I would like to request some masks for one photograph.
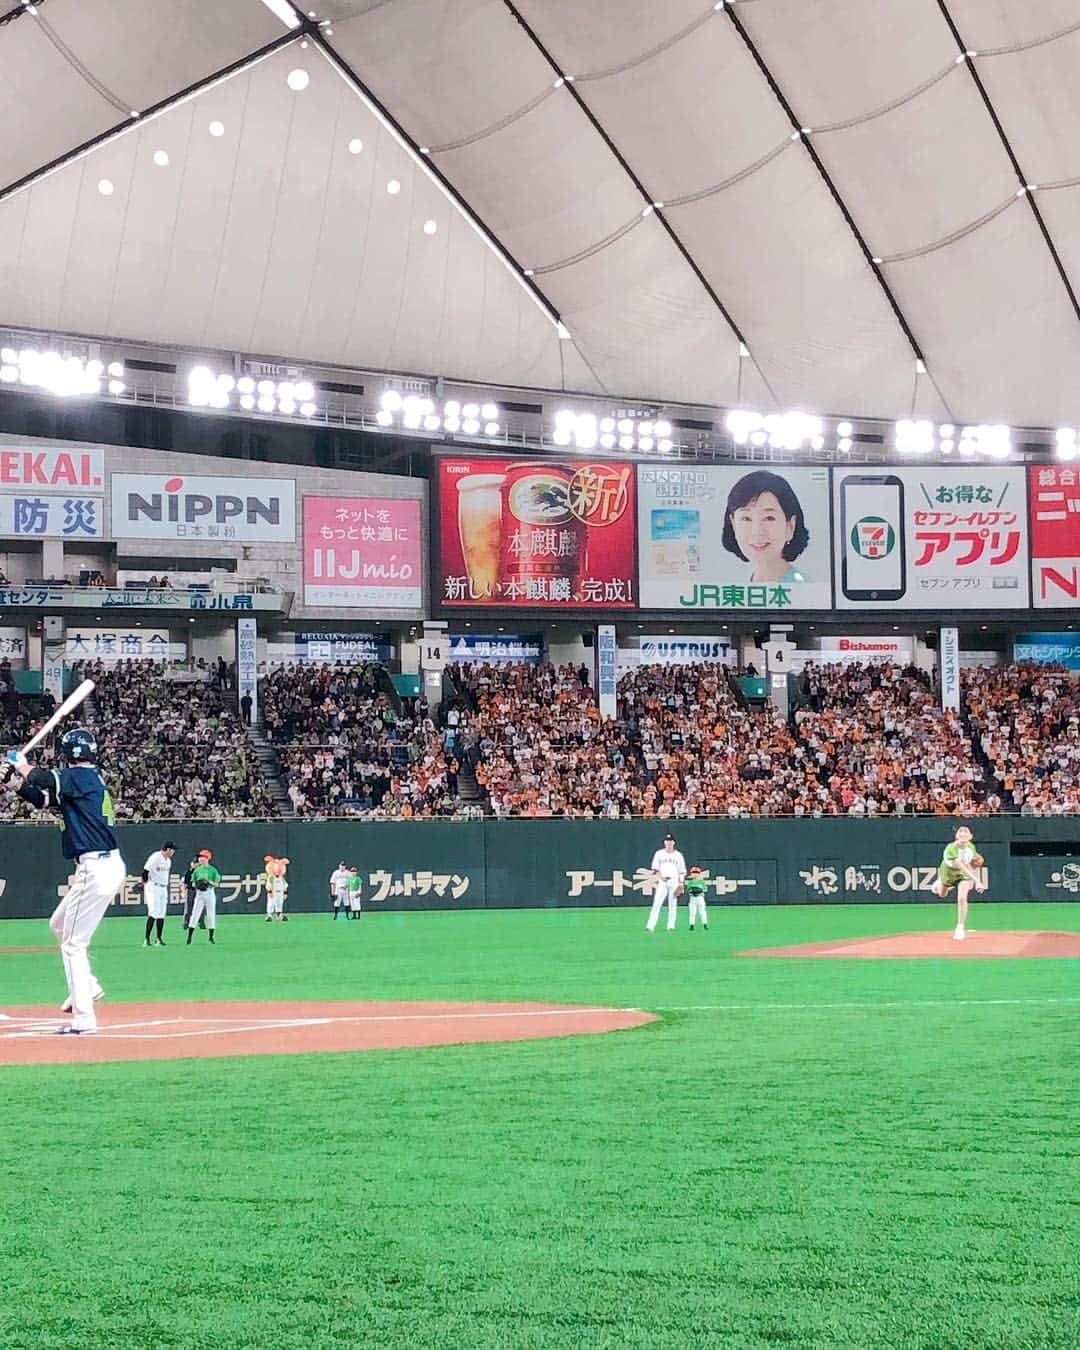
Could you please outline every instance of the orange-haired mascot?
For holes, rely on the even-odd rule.
[[[264,861],[266,865],[265,878],[266,902],[266,921],[270,922],[275,918],[282,921],[288,921],[284,911],[284,906],[287,895],[288,885],[285,874],[289,863],[289,858],[266,855]]]

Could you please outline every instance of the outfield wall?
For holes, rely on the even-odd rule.
[[[209,846],[225,881],[219,892],[219,910],[226,914],[265,907],[261,876],[265,853],[289,856],[290,910],[326,910],[329,874],[341,859],[361,870],[364,908],[389,910],[643,905],[651,893],[648,865],[666,830],[662,822],[488,820],[382,823],[286,821],[222,825],[195,823],[127,826],[119,832],[129,874],[124,894],[110,912],[137,912],[141,902],[140,872],[144,859],[168,837],[178,845],[174,868],[181,876],[196,849]],[[933,901],[929,889],[938,860],[956,822],[946,819],[685,821],[672,826],[688,864],[698,863],[711,873],[710,902],[731,904]],[[976,821],[977,843],[986,860],[990,883],[986,899],[1003,901],[1080,900],[1080,818],[1035,819],[1003,816]],[[46,826],[0,826],[0,917],[39,917],[50,913],[71,871],[60,856],[60,835]],[[174,904],[180,901],[179,879],[174,877]]]

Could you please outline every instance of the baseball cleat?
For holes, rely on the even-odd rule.
[[[92,995],[93,1001],[96,1002],[104,998],[105,992],[101,986],[97,985],[94,989]],[[72,1000],[70,996],[60,1005],[60,1010],[66,1013],[72,1011],[73,1007]]]
[[[958,924],[953,934],[953,940],[964,940],[966,937],[965,926],[961,924]]]
[[[57,1029],[56,1035],[72,1035],[95,1034],[97,1029],[96,1027],[92,1028],[79,1028],[72,1026],[68,1026]]]

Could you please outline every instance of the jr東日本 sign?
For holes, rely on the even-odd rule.
[[[0,494],[0,535],[21,538],[99,538],[103,533],[103,498],[80,495],[65,495],[42,492],[24,492],[13,494]]]
[[[522,461],[445,457],[438,462],[440,540],[437,602],[445,606],[567,607],[606,609],[631,608],[635,603],[634,567],[635,499],[635,468],[627,463]]]
[[[1080,602],[1080,469],[1071,465],[1031,465],[1029,471],[1031,518],[1031,566],[1032,600],[1033,608],[1075,608]]]
[[[111,474],[112,533],[115,538],[142,539],[180,539],[199,542],[293,542],[295,538],[295,482],[291,479],[279,479],[157,474]]]
[[[422,607],[422,553],[420,535],[420,501],[407,499],[305,496],[304,501],[304,604],[316,607],[394,609]]]
[[[766,610],[827,609],[831,603],[828,471],[823,469],[749,469],[745,467],[663,466],[638,465],[638,514],[640,589],[642,608]]]
[[[970,464],[964,466],[836,470],[833,474],[836,606],[840,609],[906,609],[910,610],[1021,609],[1028,607],[1028,534],[1024,469]]]
[[[14,488],[61,492],[102,493],[105,481],[104,454],[102,448],[39,448],[35,446],[0,446],[0,488]]]

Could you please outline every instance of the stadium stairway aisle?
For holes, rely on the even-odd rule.
[[[266,736],[261,721],[247,727],[247,734],[254,750],[262,776],[274,800],[276,812],[281,817],[295,818],[296,814],[281,775],[281,768],[276,751]]]

